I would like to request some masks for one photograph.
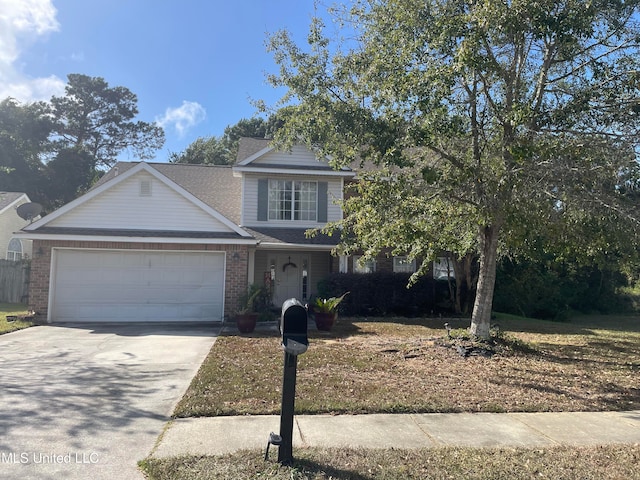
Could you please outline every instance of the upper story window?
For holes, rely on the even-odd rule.
[[[16,238],[12,238],[9,243],[7,251],[7,260],[14,261],[20,261],[23,257],[23,249],[22,244],[20,240]]]
[[[290,220],[313,221],[317,221],[318,187],[318,183],[311,181],[278,180],[270,178],[268,186],[268,220]]]
[[[416,263],[415,259],[410,260],[405,256],[393,256],[393,271],[396,273],[416,273]]]

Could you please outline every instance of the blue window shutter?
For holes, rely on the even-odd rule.
[[[258,192],[257,221],[268,221],[268,179],[264,178],[258,180]]]
[[[327,223],[328,197],[328,182],[318,182],[318,189],[317,212],[317,221],[321,223]]]

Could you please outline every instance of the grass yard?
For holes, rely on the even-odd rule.
[[[244,451],[221,457],[186,457],[171,459],[142,461],[142,468],[152,480],[204,480],[223,479],[246,480],[259,478],[266,480],[363,480],[442,479],[491,480],[495,479],[526,480],[534,478],[554,480],[559,479],[599,480],[604,479],[640,479],[640,446],[618,446],[572,448],[562,447],[527,449],[494,449],[450,448],[406,450],[390,449],[380,450],[348,449],[296,449],[294,466],[289,467],[281,466],[274,461],[264,462],[264,451]]]
[[[640,409],[640,321],[635,317],[581,317],[565,323],[550,322],[500,315],[497,319],[505,341],[501,352],[489,358],[478,356],[464,358],[453,348],[443,346],[446,334],[442,319],[340,319],[332,333],[310,332],[310,347],[306,354],[299,357],[296,402],[296,414],[340,413],[449,412],[519,412],[631,410]],[[176,417],[256,414],[279,414],[283,356],[278,335],[255,335],[246,336],[232,335],[219,338],[174,413]],[[468,320],[449,321],[453,328],[468,327]]]
[[[634,317],[582,317],[563,324],[499,315],[501,341],[496,355],[462,357],[446,336],[444,320],[424,319],[342,319],[331,334],[311,332],[309,352],[299,357],[295,413],[474,412],[640,410],[640,321]],[[264,462],[264,451],[244,451],[224,456],[183,457],[144,460],[140,466],[151,480],[255,479],[283,480],[502,479],[640,479],[640,445],[611,445],[607,446],[500,449],[448,448],[406,450],[394,449],[296,449],[294,466],[281,466],[272,458]],[[279,414],[283,356],[278,335],[252,335],[248,336],[230,335],[219,338],[174,413],[175,417],[253,414]],[[468,320],[449,321],[453,328],[467,328]],[[465,330],[453,330],[453,336]]]
[[[0,303],[0,334],[2,334],[29,327],[33,325],[31,322],[21,321],[19,320],[11,322],[7,322],[7,316],[22,315],[27,315],[27,306],[22,304],[16,304]]]

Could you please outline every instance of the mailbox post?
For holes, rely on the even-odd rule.
[[[305,353],[308,347],[307,326],[307,312],[304,306],[296,299],[292,298],[283,302],[280,326],[280,330],[282,337],[282,345],[284,352],[284,364],[282,394],[279,447],[278,452],[278,462],[285,464],[291,464],[293,460],[292,450],[293,422],[295,403],[295,393],[298,355]]]

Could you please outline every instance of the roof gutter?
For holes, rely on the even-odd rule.
[[[334,249],[337,245],[328,245],[306,244],[277,243],[277,242],[258,242],[257,249],[282,250],[303,250],[330,251]]]
[[[257,245],[258,241],[253,238],[239,238],[235,239],[223,238],[199,238],[177,237],[147,237],[125,236],[91,235],[57,234],[46,233],[40,234],[33,232],[16,232],[14,236],[18,238],[33,240],[62,241],[118,242],[141,243],[162,243],[185,244],[208,244],[249,245]]]

